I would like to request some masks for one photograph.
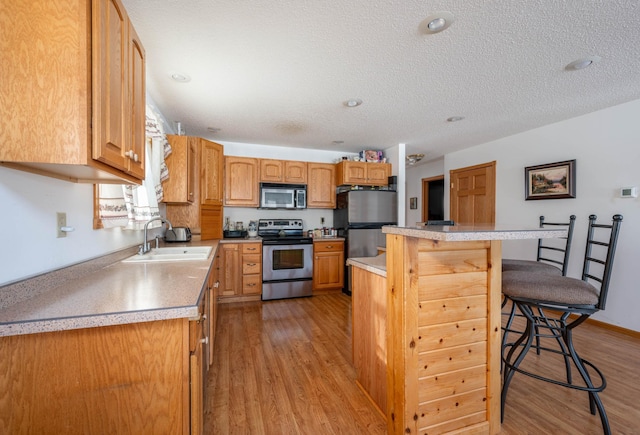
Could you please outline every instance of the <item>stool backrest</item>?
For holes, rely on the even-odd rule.
[[[571,214],[569,221],[560,223],[552,222],[545,222],[544,216],[539,216],[540,224],[540,228],[549,227],[567,227],[567,234],[566,238],[556,239],[538,239],[537,260],[561,266],[562,275],[566,277],[569,260],[570,251],[576,216]],[[557,240],[563,240],[560,242]]]
[[[582,280],[587,282],[594,281],[598,282],[600,289],[599,300],[597,308],[601,310],[605,309],[606,302],[611,275],[620,227],[623,218],[622,215],[617,214],[613,216],[611,225],[596,223],[596,215],[589,215],[589,224],[583,269]]]

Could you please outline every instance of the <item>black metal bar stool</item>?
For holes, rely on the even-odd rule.
[[[576,216],[571,214],[568,222],[546,222],[544,216],[539,217],[539,228],[552,227],[567,227],[567,236],[563,238],[553,239],[538,239],[536,261],[528,260],[502,259],[502,272],[513,271],[521,271],[560,276],[558,275],[566,276],[568,266]],[[514,333],[521,334],[523,331],[511,329],[515,317],[519,316],[516,311],[516,305],[512,304],[509,310],[502,313],[503,316],[508,316],[507,322],[502,328],[502,348],[507,342],[509,333]],[[503,309],[510,299],[503,295],[502,307]],[[535,345],[539,345],[539,340],[537,340]]]
[[[598,393],[604,390],[606,383],[604,375],[594,364],[581,358],[574,347],[572,335],[574,329],[588,319],[590,315],[605,308],[615,252],[622,216],[614,215],[611,225],[597,224],[595,215],[590,215],[586,248],[582,275],[582,279],[517,271],[508,271],[502,274],[502,290],[505,296],[509,297],[526,318],[525,330],[515,343],[507,343],[503,349],[503,381],[501,401],[501,410],[503,419],[508,388],[516,372],[557,385],[588,392],[591,415],[599,413],[605,435],[611,433],[607,416],[603,405]],[[559,344],[557,349],[542,345],[537,346],[537,350],[563,355],[566,373],[566,381],[549,377],[543,373],[536,373],[520,368],[521,364],[532,347],[533,340],[539,337]],[[574,382],[572,374],[572,366],[577,370],[583,382]],[[596,385],[592,379],[592,374],[598,375]],[[504,350],[509,350],[505,357]]]

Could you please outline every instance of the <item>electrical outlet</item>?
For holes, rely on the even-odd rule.
[[[57,212],[57,238],[61,238],[67,236],[66,232],[61,230],[62,227],[66,227],[67,223],[66,218],[66,213],[62,212]]]
[[[323,217],[320,218],[321,224],[323,226],[324,226],[325,220],[325,218]]]

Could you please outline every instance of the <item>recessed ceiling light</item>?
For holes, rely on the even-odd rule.
[[[192,79],[187,75],[179,73],[171,73],[171,78],[175,81],[183,83],[188,82]]]
[[[454,21],[454,17],[452,13],[447,11],[439,11],[441,12],[436,12],[428,16],[420,25],[424,33],[432,34],[441,32],[449,27]]]
[[[453,116],[448,118],[447,117],[447,122],[457,122],[462,120],[465,119],[463,116]]]
[[[590,56],[588,57],[582,58],[574,61],[568,64],[565,68],[567,70],[578,70],[586,68],[601,60],[601,58],[597,56]]]
[[[363,102],[362,100],[358,99],[350,99],[345,102],[344,103],[345,106],[350,107],[356,107],[362,104]]]

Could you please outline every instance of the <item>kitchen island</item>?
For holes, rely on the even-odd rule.
[[[357,304],[358,292],[375,292],[377,287],[354,288],[354,360],[359,383],[386,415],[389,434],[448,433],[495,434],[500,432],[500,376],[501,240],[549,238],[565,236],[565,230],[487,226],[404,227],[385,226],[382,232],[387,234],[385,270],[386,277],[386,299],[374,294],[367,295],[381,302],[370,306],[383,314],[371,316],[385,322],[379,329],[386,331],[383,344],[360,346],[356,344],[372,339],[370,335],[362,337],[357,321],[363,318],[362,305]],[[361,380],[359,375],[368,373],[359,366],[359,361],[376,361],[376,354],[355,357],[356,347],[386,354],[386,403],[379,398],[380,391],[367,386],[380,384],[379,376]],[[382,273],[378,257],[348,260],[351,266],[373,275],[376,268]],[[386,304],[380,312],[380,303]]]
[[[137,433],[178,434],[201,433],[203,417],[203,379],[212,350],[210,338],[215,327],[215,294],[217,241],[187,244],[212,246],[211,254],[204,260],[146,263],[121,263],[123,259],[135,254],[137,248],[131,248],[0,288],[0,433]]]

